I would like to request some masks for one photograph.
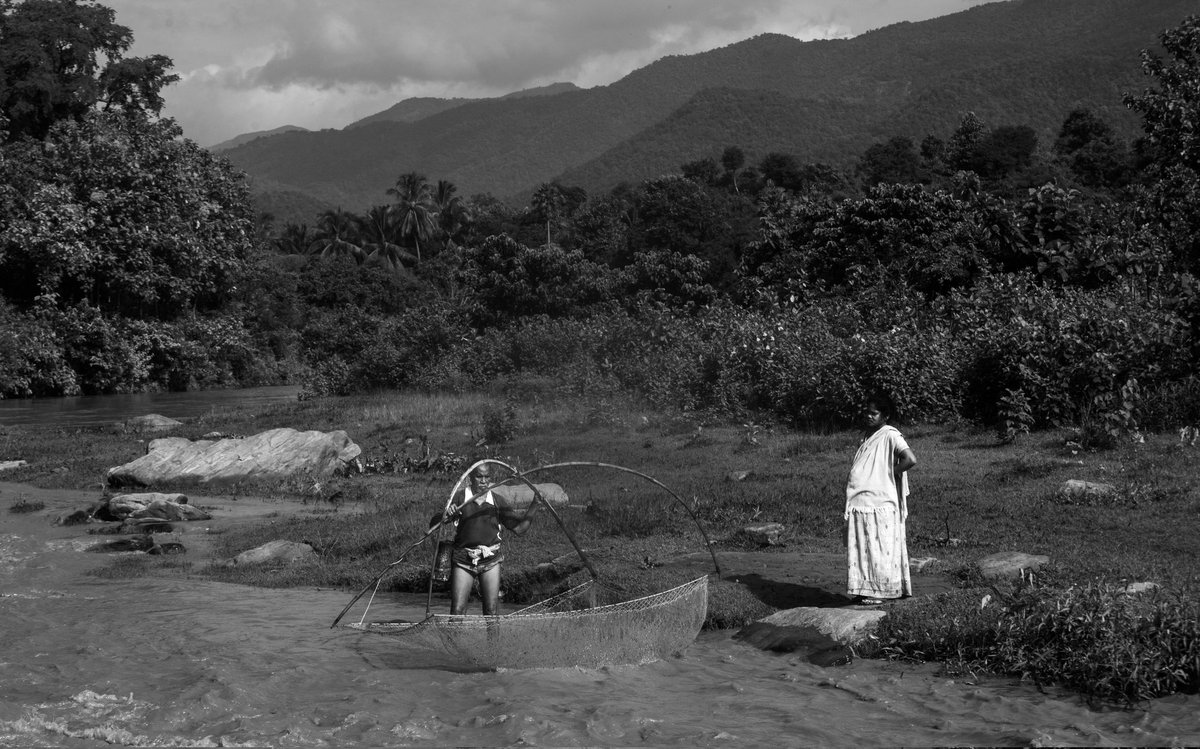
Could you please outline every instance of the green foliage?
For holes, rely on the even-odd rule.
[[[1188,331],[1182,321],[1168,310],[1146,307],[1139,294],[1117,289],[1089,293],[1076,289],[1054,290],[1034,284],[1028,277],[985,277],[971,294],[954,294],[948,309],[952,332],[962,349],[965,415],[993,424],[1013,416],[998,409],[1006,392],[1021,392],[1037,427],[1068,423],[1087,413],[1102,417],[1124,407],[1124,400],[1109,399],[1131,377],[1150,384],[1177,375],[1171,363]]]
[[[42,511],[45,507],[45,503],[39,500],[32,500],[22,497],[9,506],[9,512],[16,514],[25,514]]]
[[[1094,699],[1131,704],[1174,693],[1200,691],[1200,611],[1195,600],[1165,594],[1131,595],[1117,587],[1096,583],[1066,587],[1039,587],[1027,581],[1007,591],[977,588],[944,594],[892,609],[876,636],[879,652],[895,657],[948,661],[953,668],[1022,676],[1043,685],[1061,684]]]
[[[477,247],[466,248],[461,273],[462,282],[474,307],[474,317],[481,326],[493,325],[514,317],[544,314],[557,316],[576,314],[583,308],[604,301],[613,295],[618,278],[612,269],[589,260],[578,250],[569,250],[549,244],[533,248],[522,245],[506,236],[492,236]]]
[[[486,407],[481,415],[482,429],[481,439],[488,445],[495,446],[508,443],[517,435],[520,425],[514,401],[506,399],[504,403],[499,405],[490,405]]]
[[[0,227],[0,293],[22,307],[37,304],[63,309],[85,302],[112,315],[169,320],[195,311],[216,309],[228,303],[252,257],[252,220],[247,189],[241,176],[190,141],[179,139],[180,129],[169,121],[154,121],[124,114],[108,113],[56,124],[40,147],[27,142],[8,145],[0,165],[0,177],[16,189],[0,207],[7,220]]]
[[[26,136],[42,140],[56,122],[81,119],[99,105],[132,113],[158,113],[163,105],[161,89],[179,79],[168,71],[173,63],[162,54],[139,59],[123,57],[134,41],[129,28],[116,23],[113,9],[80,0],[3,0],[0,4],[0,119],[7,119],[7,141]]]
[[[1009,389],[999,398],[998,409],[998,429],[997,434],[1000,442],[1009,443],[1015,440],[1019,435],[1028,433],[1034,422],[1034,418],[1030,404],[1023,391]]]

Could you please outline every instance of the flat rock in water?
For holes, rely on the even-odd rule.
[[[756,623],[768,624],[781,629],[785,628],[795,630],[811,628],[843,645],[852,645],[864,639],[873,632],[881,620],[886,616],[886,612],[878,609],[869,609],[830,607],[797,607],[776,612]]]
[[[800,626],[778,625],[762,621],[757,621],[745,626],[733,638],[763,650],[788,653],[803,652],[809,662],[822,666],[847,665],[852,661],[852,655],[848,647],[825,634],[813,626]]]
[[[228,563],[234,566],[252,564],[261,564],[271,562],[280,562],[288,564],[314,559],[317,555],[313,547],[305,543],[282,540],[275,540],[237,555]]]
[[[1018,552],[1000,552],[987,556],[979,561],[980,570],[984,578],[991,579],[1019,576],[1023,570],[1035,570],[1050,562],[1050,557],[1045,555],[1037,555]]]
[[[108,470],[107,479],[110,486],[150,486],[167,482],[188,484],[233,483],[248,480],[277,480],[299,475],[318,477],[327,477],[343,469],[361,453],[361,449],[341,430],[326,432],[281,428],[238,439],[204,440],[192,441],[182,438],[162,438],[151,441],[146,455],[131,462]]]

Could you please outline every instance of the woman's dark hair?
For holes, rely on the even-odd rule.
[[[886,419],[892,419],[896,413],[895,405],[893,399],[885,393],[874,393],[865,400],[864,405],[876,408]]]

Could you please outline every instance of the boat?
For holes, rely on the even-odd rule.
[[[590,580],[550,599],[509,614],[495,616],[432,614],[417,622],[362,622],[345,625],[351,629],[400,637],[405,646],[440,651],[483,669],[590,667],[631,664],[638,665],[679,655],[695,640],[707,616],[708,576],[704,576],[670,589],[625,601],[591,606],[586,605],[600,587],[611,593],[602,583]]]

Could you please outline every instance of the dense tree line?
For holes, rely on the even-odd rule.
[[[837,421],[868,389],[887,388],[911,418],[970,418],[993,424],[1006,439],[1033,427],[1070,422],[1089,424],[1098,438],[1200,417],[1200,385],[1192,378],[1200,313],[1196,238],[1200,229],[1200,79],[1200,20],[1194,17],[1161,35],[1161,53],[1146,53],[1142,64],[1152,86],[1124,102],[1145,119],[1144,137],[1128,143],[1092,111],[1072,111],[1050,144],[1025,125],[987,122],[966,112],[954,132],[884,139],[864,150],[852,171],[811,163],[779,151],[751,159],[737,143],[662,176],[595,195],[557,181],[541,185],[521,207],[484,195],[460,196],[454,184],[404,172],[373,207],[324,211],[308,226],[251,216],[244,180],[156,116],[169,60],[125,61],[126,38],[102,12],[86,19],[60,13],[62,28],[32,25],[53,38],[96,25],[110,34],[84,38],[73,65],[50,67],[84,106],[53,111],[44,126],[24,125],[39,98],[20,84],[20,69],[1,53],[6,143],[0,153],[0,318],[0,393],[10,396],[303,381],[310,395],[383,387],[457,388],[544,380],[569,393],[632,391],[662,405],[770,413],[799,421]],[[24,34],[23,15],[57,5],[95,13],[100,6],[63,0],[3,4],[0,44]]]

